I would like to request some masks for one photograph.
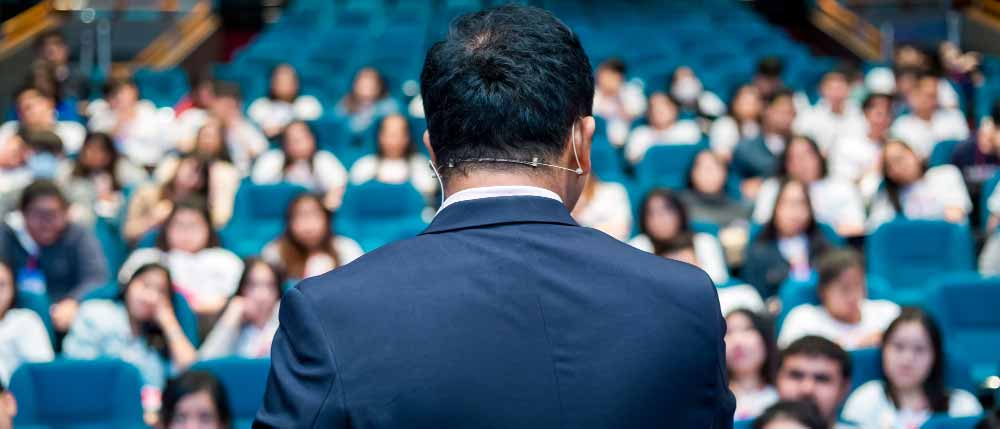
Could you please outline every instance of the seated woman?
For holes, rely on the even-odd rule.
[[[323,205],[319,196],[308,194],[303,194],[294,199],[289,205],[286,214],[286,229],[282,235],[264,247],[261,255],[264,260],[283,269],[290,279],[298,280],[321,274],[350,262],[363,254],[360,244],[349,238],[335,235],[332,229],[331,214]]]
[[[24,308],[14,308],[19,293],[15,281],[15,276],[9,265],[0,260],[0,385],[7,385],[12,375],[22,363],[51,361],[54,357],[54,353],[48,332],[41,318],[34,311]]]
[[[670,246],[670,242],[686,236],[692,240],[697,265],[706,271],[717,285],[729,281],[728,270],[718,238],[706,233],[694,233],[691,229],[685,208],[675,194],[665,189],[654,189],[647,194],[640,208],[639,227],[641,233],[628,242],[632,246],[645,251],[659,255],[664,253],[664,249]]]
[[[108,219],[116,218],[120,214],[124,201],[122,189],[127,186],[137,186],[149,179],[145,171],[120,155],[109,135],[101,133],[92,133],[87,135],[72,168],[60,173],[59,182],[71,204],[70,215],[77,223],[92,224],[97,217]]]
[[[636,128],[630,133],[625,147],[625,157],[631,164],[638,164],[651,147],[659,145],[687,145],[698,144],[701,139],[701,131],[697,123],[691,120],[678,120],[678,107],[676,102],[667,95],[661,92],[656,92],[649,96],[649,106],[647,114],[648,125],[643,125]]]
[[[87,129],[96,132],[103,132],[112,136],[121,153],[136,164],[145,167],[155,167],[160,158],[170,150],[172,142],[167,133],[173,117],[169,114],[165,115],[160,113],[151,101],[141,100],[138,88],[133,81],[126,79],[113,79],[107,83],[104,90],[105,98],[90,103],[87,109],[89,118]]]
[[[719,234],[725,238],[728,230],[739,231],[745,243],[747,222],[750,212],[749,207],[729,195],[725,189],[728,173],[724,160],[717,154],[710,150],[704,150],[695,155],[688,177],[690,188],[680,193],[680,198],[693,221],[710,223],[718,226],[723,231]]]
[[[236,255],[220,246],[219,239],[209,222],[208,213],[203,204],[198,201],[183,201],[174,206],[157,238],[156,247],[139,249],[132,253],[123,265],[119,273],[119,279],[125,281],[136,268],[151,263],[159,263],[169,268],[176,290],[183,294],[197,315],[209,318],[216,316],[236,290],[244,265]]]
[[[621,241],[627,241],[632,229],[632,214],[628,194],[624,186],[618,183],[601,181],[596,175],[591,174],[579,199],[572,213],[573,217],[580,225],[597,229]]]
[[[168,183],[176,174],[181,160],[186,156],[199,158],[208,164],[208,196],[210,200],[213,224],[217,228],[222,228],[231,217],[236,195],[241,179],[249,173],[241,170],[233,162],[230,145],[224,140],[226,132],[221,121],[213,116],[208,116],[203,126],[198,129],[193,145],[183,154],[172,154],[163,159],[154,171],[153,176],[156,182],[162,184]]]
[[[249,358],[258,358],[270,356],[271,342],[278,327],[278,313],[284,279],[278,269],[260,259],[252,258],[245,261],[245,268],[235,295],[229,301],[215,325],[199,349],[199,359],[210,359],[234,356]]]
[[[704,88],[701,81],[690,66],[682,65],[674,70],[668,80],[671,97],[676,100],[681,111],[690,114],[694,115],[700,119],[714,119],[726,113],[726,104],[713,92]]]
[[[251,103],[248,109],[248,115],[263,131],[267,137],[273,138],[279,135],[287,125],[296,120],[305,121],[318,119],[323,114],[323,107],[315,97],[301,94],[298,76],[294,67],[286,62],[275,67],[271,72],[269,94],[265,97],[259,98]]]
[[[761,416],[753,421],[752,429],[830,429],[829,424],[825,421],[816,405],[811,401],[802,400],[800,401],[781,401],[768,408]]]
[[[312,191],[324,194],[324,205],[331,209],[339,207],[347,181],[347,172],[342,164],[332,153],[318,149],[313,131],[305,122],[295,121],[288,125],[282,135],[282,148],[268,151],[259,158],[254,166],[251,178],[257,184],[267,184],[285,181],[301,185]]]
[[[364,131],[378,119],[392,113],[400,112],[400,107],[397,101],[390,96],[385,80],[377,69],[370,67],[365,67],[358,71],[354,78],[351,92],[343,97],[336,106],[335,111],[336,116],[347,119],[349,128],[353,133],[358,134]]]
[[[147,264],[139,267],[123,285],[119,294],[113,299],[96,299],[84,301],[81,305],[77,316],[63,342],[63,352],[66,357],[74,359],[87,359],[110,358],[122,359],[138,368],[145,385],[158,389],[163,389],[168,373],[184,370],[196,360],[196,351],[180,326],[172,304],[173,288],[170,274],[165,267],[157,264]]]
[[[779,286],[787,279],[804,280],[809,278],[813,267],[818,257],[832,247],[822,232],[812,213],[812,205],[805,185],[798,181],[786,180],[781,183],[776,201],[774,213],[770,221],[749,245],[743,271],[743,277],[760,292],[761,296],[767,299],[777,294]]]
[[[812,335],[824,337],[838,344],[846,350],[875,347],[881,343],[883,330],[899,315],[900,307],[891,301],[869,299],[862,256],[851,250],[833,250],[820,257],[816,268],[819,276],[818,293],[821,305],[803,304],[792,309],[787,315],[778,339],[779,346],[785,347],[801,337]]]
[[[196,427],[200,429],[231,429],[233,420],[229,402],[225,389],[215,376],[209,372],[192,370],[184,373],[168,381],[161,397],[162,401],[158,419],[158,428],[167,429],[178,429]]]
[[[867,225],[868,231],[873,231],[882,224],[900,216],[911,219],[945,220],[956,223],[965,223],[973,206],[960,171],[954,166],[949,164],[929,168],[909,145],[899,140],[890,140],[884,145],[882,163],[883,187],[875,196],[872,201]]]
[[[794,136],[779,159],[778,172],[776,177],[766,179],[761,185],[756,201],[753,217],[754,222],[762,225],[770,219],[781,178],[796,180],[807,185],[817,221],[834,227],[840,236],[851,237],[863,234],[865,217],[863,199],[857,187],[849,181],[829,176],[827,172],[827,163],[818,146],[812,139],[802,136]]]
[[[773,329],[770,322],[762,316],[745,309],[740,309],[729,313],[726,317],[727,328],[725,337],[727,366],[730,390],[734,393],[736,400],[735,420],[745,420],[757,417],[766,409],[778,401],[778,394],[774,386],[775,372],[777,368],[778,351],[774,342]]]
[[[161,184],[148,184],[136,190],[129,203],[123,229],[123,235],[127,242],[134,244],[147,234],[161,227],[166,218],[172,211],[176,202],[184,200],[197,199],[204,201],[209,201],[211,180],[210,169],[210,162],[203,158],[192,156],[185,156],[178,161],[176,170],[169,180]]]
[[[725,160],[729,160],[736,145],[742,140],[753,140],[760,135],[764,101],[757,87],[751,84],[745,84],[737,89],[730,103],[728,115],[720,117],[714,121],[709,129],[709,140],[711,148]]]
[[[905,308],[897,319],[891,323],[885,332],[881,353],[883,372],[882,379],[868,382],[860,386],[848,397],[842,414],[844,418],[857,423],[861,427],[919,428],[934,414],[946,414],[950,417],[964,417],[980,415],[983,410],[976,397],[966,391],[946,388],[944,379],[946,363],[940,331],[932,319],[921,310],[914,308]]]
[[[382,119],[378,126],[376,153],[364,156],[357,160],[350,169],[350,180],[352,184],[359,184],[372,180],[376,180],[387,183],[404,183],[409,182],[427,198],[431,198],[437,191],[437,183],[430,171],[427,158],[421,154],[417,153],[412,137],[410,127],[405,117],[399,114],[390,114]]]

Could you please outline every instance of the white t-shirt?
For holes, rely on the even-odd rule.
[[[898,410],[886,394],[883,380],[872,380],[858,387],[847,399],[842,414],[845,419],[855,422],[861,427],[867,429],[917,429],[927,421],[932,415],[929,411]],[[962,390],[956,389],[950,391],[949,408],[947,413],[949,417],[967,417],[979,415],[983,410],[977,399],[970,393]]]
[[[883,332],[888,326],[900,314],[900,307],[893,302],[882,300],[864,300],[861,305],[861,322],[854,324],[846,323],[833,318],[822,305],[803,304],[796,307],[790,311],[785,320],[778,338],[778,347],[785,347],[796,340],[809,335],[814,335],[826,338],[837,343],[847,350],[853,350],[859,348],[860,342],[877,333]]]
[[[961,173],[959,169],[952,165],[941,165],[927,170],[923,178],[902,190],[899,197],[902,209],[908,219],[941,220],[945,219],[945,209],[951,207],[961,207],[967,214],[972,208],[972,203]],[[873,199],[868,220],[868,230],[873,231],[882,224],[895,218],[896,213],[886,192],[882,191]]]
[[[925,121],[912,114],[903,115],[895,120],[890,131],[893,136],[902,140],[906,143],[923,159],[928,159],[936,143],[948,140],[954,140],[963,141],[969,138],[969,129],[964,116],[960,111],[953,109],[940,109],[935,112],[930,121]]]
[[[753,392],[742,392],[737,394],[734,390],[736,405],[734,416],[734,420],[738,421],[752,419],[758,417],[768,408],[778,402],[780,398],[776,389],[772,386],[766,386]]]
[[[333,154],[321,150],[316,152],[313,158],[311,169],[308,165],[291,166],[286,172],[285,167],[285,155],[280,149],[273,149],[260,156],[254,166],[251,177],[254,183],[263,184],[268,184],[286,181],[324,192],[345,186],[347,182],[347,172],[343,165]]]
[[[573,216],[578,223],[584,226],[598,229],[619,240],[626,241],[631,232],[633,218],[626,189],[621,184],[613,182],[599,182],[590,200],[586,201],[581,198],[573,212]]]
[[[828,154],[839,140],[846,136],[858,133],[866,128],[865,120],[860,108],[849,101],[845,101],[844,111],[840,114],[834,113],[826,100],[821,99],[816,105],[802,112],[796,117],[793,126],[797,133],[811,137],[817,144],[823,153]]]
[[[264,97],[255,100],[248,108],[248,115],[261,129],[274,128],[282,128],[296,120],[308,121],[319,118],[323,112],[322,104],[314,97],[309,95],[300,95],[291,103],[278,100],[274,100]]]
[[[695,233],[693,239],[694,251],[699,267],[708,273],[715,284],[725,284],[729,279],[728,269],[720,241],[713,235],[706,233]],[[651,253],[654,251],[652,242],[645,234],[641,234],[628,241],[628,244],[638,249]]]
[[[752,122],[748,122],[741,125],[733,118],[729,116],[724,116],[714,120],[709,130],[709,139],[711,148],[717,153],[730,154],[739,142],[744,139],[751,140],[757,137],[760,133],[760,127],[758,123]]]
[[[680,120],[667,129],[660,130],[647,126],[641,126],[634,129],[629,135],[625,150],[626,159],[633,164],[639,163],[645,154],[651,147],[661,145],[691,145],[698,144],[701,139],[701,131],[697,123],[691,120]]]
[[[172,126],[173,116],[169,109],[159,110],[148,100],[140,100],[135,107],[135,113],[131,120],[123,127],[119,127],[117,115],[103,99],[91,103],[88,109],[90,116],[88,127],[91,131],[113,134],[115,142],[121,153],[137,164],[144,166],[155,166],[166,153],[174,147],[172,138],[167,131]]]
[[[380,181],[386,183],[404,183],[409,182],[426,197],[432,195],[437,191],[438,183],[431,173],[427,158],[421,154],[414,154],[407,160],[396,159],[379,161],[376,155],[370,154],[358,159],[350,168],[350,183],[355,184],[360,184],[376,178]]]
[[[748,284],[738,284],[718,288],[717,290],[720,303],[720,308],[723,315],[727,315],[733,311],[740,309],[744,309],[749,310],[755,313],[761,313],[765,311],[765,305],[757,289]]]
[[[62,143],[65,153],[71,155],[76,154],[81,148],[86,136],[87,131],[85,127],[77,122],[67,121],[56,121],[52,131],[59,137]],[[0,126],[0,142],[4,142],[18,132],[19,128],[19,121],[9,121]]]
[[[852,183],[838,178],[826,177],[809,185],[809,194],[813,207],[813,212],[818,222],[834,226],[841,225],[864,225],[865,218],[864,205],[860,192]],[[763,182],[759,190],[752,218],[757,224],[765,224],[770,222],[780,186],[780,181],[776,178],[769,178]]]
[[[868,137],[866,132],[842,138],[833,148],[828,158],[828,164],[830,176],[857,184],[863,198],[867,202],[874,196],[882,179],[881,171],[882,145]]]
[[[22,363],[33,362],[46,362],[54,359],[54,354],[48,333],[40,317],[33,310],[21,308],[9,308],[0,320],[0,380],[5,386],[9,386],[11,376]]]
[[[339,260],[341,266],[346,265],[364,254],[364,252],[360,245],[354,240],[348,237],[342,236],[335,236],[333,246]],[[304,278],[320,275],[336,268],[333,260],[329,255],[321,254],[311,256],[307,259],[304,271]],[[284,262],[281,257],[277,238],[265,246],[261,253],[261,257],[269,263],[279,266],[284,266]]]

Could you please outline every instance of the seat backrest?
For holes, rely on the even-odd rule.
[[[921,427],[921,429],[971,429],[975,428],[979,421],[982,420],[982,416],[960,417],[950,417],[946,415],[934,415],[926,422]]]
[[[981,190],[980,205],[980,217],[979,221],[981,226],[984,227],[987,225],[989,217],[991,213],[988,209],[988,202],[990,198],[997,190],[998,185],[1000,185],[1000,170],[991,178],[983,183]]]
[[[343,204],[337,215],[355,220],[374,221],[388,221],[415,216],[419,217],[425,205],[422,195],[410,183],[393,184],[372,180],[362,184],[349,187],[345,192]]]
[[[15,427],[22,425],[43,425],[62,428],[91,427],[144,428],[141,399],[142,382],[138,369],[120,360],[58,360],[53,362],[22,365],[11,378],[10,388],[18,402],[18,414],[15,418]]]
[[[223,358],[199,362],[191,367],[194,369],[208,371],[218,378],[227,394],[234,420],[240,420],[253,418],[260,406],[263,397],[270,364],[270,359]]]
[[[940,274],[973,270],[974,266],[973,248],[971,234],[967,226],[941,221],[915,220],[894,220],[883,225],[870,236],[866,245],[866,251],[869,273],[884,278],[894,289],[907,288],[921,288],[925,286],[927,279]]]
[[[687,186],[687,175],[696,155],[707,147],[702,143],[692,145],[661,145],[650,148],[636,167],[636,177],[638,182],[643,189],[649,189],[659,186],[675,189],[681,189]]]
[[[948,349],[952,353],[960,355],[971,365],[989,365],[994,367],[1000,360],[1000,313],[996,309],[996,303],[1000,302],[1000,276],[982,279],[962,278],[938,280],[933,287],[928,305],[929,309],[940,325]]]
[[[938,141],[934,146],[928,160],[929,167],[933,167],[951,163],[951,158],[955,148],[960,142],[955,140]]]

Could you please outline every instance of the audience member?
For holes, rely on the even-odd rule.
[[[196,351],[180,326],[172,300],[174,292],[170,274],[165,267],[157,264],[147,264],[138,268],[122,286],[117,296],[112,299],[94,299],[83,302],[80,311],[63,343],[63,352],[66,357],[74,359],[88,359],[111,358],[124,360],[138,368],[145,385],[159,389],[163,388],[168,373],[185,369],[196,360]]]
[[[620,58],[610,58],[598,65],[595,75],[595,92],[593,110],[593,114],[607,120],[607,136],[610,142],[617,147],[623,146],[628,136],[632,121],[644,114],[647,108],[646,99],[641,86],[626,81],[626,65]]]
[[[78,68],[70,66],[70,50],[64,35],[59,30],[50,30],[38,36],[35,40],[35,46],[36,56],[51,67],[60,92],[58,96],[65,101],[77,100],[85,100],[88,95],[88,78],[81,73]],[[63,120],[72,120],[72,118],[66,118]],[[77,106],[71,106],[75,110]]]
[[[781,180],[794,180],[807,185],[815,216],[817,221],[834,227],[841,236],[857,236],[863,234],[865,221],[865,210],[861,195],[851,182],[828,175],[826,162],[820,149],[814,141],[804,136],[797,136],[792,138],[785,150],[779,158],[777,176],[764,181],[759,190],[753,214],[753,221],[762,225],[770,220]]]
[[[278,183],[283,181],[301,185],[310,190],[324,195],[324,206],[333,209],[339,207],[348,180],[347,171],[335,155],[329,152],[318,148],[313,131],[306,122],[296,121],[287,126],[281,136],[282,148],[271,150],[261,156],[254,166],[251,177],[254,182],[260,184]]]
[[[759,136],[761,128],[761,123],[764,107],[764,102],[757,87],[751,84],[746,84],[739,87],[735,92],[731,100],[727,115],[716,119],[712,124],[709,130],[710,147],[728,162],[736,145],[742,140],[753,140]]]
[[[225,132],[221,127],[221,122],[210,116],[198,132],[194,147],[186,152],[188,157],[194,157],[203,161],[208,168],[207,197],[211,207],[213,226],[217,228],[223,227],[231,217],[236,194],[244,174],[233,164],[228,145],[223,139]],[[153,174],[155,181],[162,185],[170,182],[176,175],[181,162],[186,157],[182,155],[169,155],[160,162]]]
[[[621,241],[627,241],[631,234],[633,218],[627,191],[625,187],[619,183],[600,180],[596,175],[592,174],[589,178],[572,214],[574,218],[580,225],[597,229]]]
[[[218,236],[212,228],[207,210],[202,203],[196,200],[177,202],[172,208],[156,238],[156,247],[139,249],[133,252],[125,262],[119,272],[119,282],[128,279],[137,268],[150,263],[159,263],[169,268],[175,289],[184,296],[197,314],[209,319],[217,315],[236,290],[243,267],[242,261],[232,252],[221,247]]]
[[[725,338],[726,348],[726,356],[730,389],[734,394],[737,402],[735,416],[735,420],[744,420],[756,418],[766,409],[778,401],[778,394],[774,386],[778,352],[774,342],[773,329],[770,322],[765,317],[745,309],[740,309],[729,313],[726,317],[727,330]]]
[[[268,138],[273,138],[282,133],[285,127],[294,121],[306,121],[318,119],[322,115],[323,107],[315,97],[301,94],[298,76],[294,67],[284,62],[271,71],[270,88],[267,96],[258,99],[251,103],[248,109],[248,115],[263,131]]]
[[[956,417],[978,416],[984,411],[975,396],[966,391],[946,388],[945,381],[946,355],[943,350],[942,338],[937,326],[925,312],[915,308],[907,308],[887,328],[881,353],[883,379],[868,382],[857,388],[849,397],[843,410],[843,416],[866,428],[873,427],[912,428],[920,427],[935,413]]]
[[[158,229],[179,201],[199,199],[207,205],[214,196],[209,190],[212,182],[210,161],[197,156],[185,156],[178,161],[176,169],[172,177],[164,183],[151,183],[137,189],[132,196],[128,207],[122,233],[127,242],[134,244],[147,235]],[[220,213],[212,218],[215,225],[223,225],[228,217],[224,213]],[[219,210],[213,205],[211,210]]]
[[[688,175],[689,188],[681,192],[680,197],[693,221],[713,223],[724,230],[728,228],[737,227],[743,229],[750,212],[749,207],[730,196],[726,189],[728,174],[724,160],[716,152],[709,150],[703,150],[696,155]]]
[[[14,273],[6,263],[0,260],[0,384],[7,384],[15,371],[22,363],[51,361],[54,357],[52,344],[45,326],[38,314],[28,308],[17,308],[19,291],[15,282]]]
[[[743,277],[759,291],[762,297],[769,298],[777,294],[779,286],[786,280],[803,281],[810,277],[812,268],[819,256],[832,247],[814,218],[811,201],[805,185],[800,182],[792,180],[784,180],[780,185],[776,200],[774,214],[758,235],[748,246],[747,256],[743,269]]]
[[[17,413],[17,403],[15,398],[12,393],[5,388],[6,383],[0,380],[0,429],[13,429],[13,420]]]
[[[226,305],[219,319],[199,349],[199,359],[209,359],[236,356],[247,358],[269,357],[272,339],[278,327],[278,310],[284,284],[283,274],[275,267],[256,257],[244,261],[244,270],[235,294]]]
[[[399,114],[389,114],[382,119],[378,126],[376,152],[362,157],[351,166],[349,175],[351,184],[359,184],[372,180],[388,183],[411,183],[424,195],[429,198],[437,192],[438,186],[436,179],[432,175],[426,157],[416,152],[416,146],[413,140],[410,127],[405,117]]]
[[[661,255],[673,246],[672,241],[688,236],[693,243],[694,257],[700,267],[705,270],[716,284],[726,283],[729,279],[728,270],[720,242],[715,236],[707,233],[695,233],[691,228],[686,210],[678,197],[671,191],[664,189],[655,189],[648,192],[640,207],[639,214],[639,226],[640,234],[629,241],[632,246],[650,253]]]
[[[88,112],[89,116],[88,129],[95,132],[103,132],[112,136],[121,153],[137,164],[151,168],[155,167],[157,163],[172,147],[172,142],[166,135],[173,117],[159,113],[151,101],[140,99],[139,90],[133,81],[125,79],[113,79],[107,83],[104,92],[106,98],[89,103]]]
[[[857,185],[865,201],[869,201],[875,193],[882,178],[881,173],[882,150],[889,137],[889,131],[892,121],[892,98],[888,95],[875,93],[866,97],[862,105],[865,121],[864,129],[853,135],[845,135],[833,146],[829,156],[829,167],[832,176],[847,180]]]
[[[784,69],[784,64],[780,58],[774,56],[770,56],[761,59],[757,64],[755,73],[752,78],[752,85],[756,87],[760,95],[764,99],[769,99],[777,92],[786,89],[782,77]]]
[[[784,401],[792,401],[803,400],[813,403],[818,409],[827,426],[836,429],[846,429],[855,427],[852,423],[840,421],[838,413],[841,405],[850,390],[852,367],[850,356],[836,344],[823,338],[814,336],[806,336],[792,343],[780,352],[776,386],[780,399]]]
[[[242,104],[242,94],[238,85],[227,82],[218,82],[214,90],[215,96],[210,113],[221,121],[221,127],[224,132],[223,138],[229,151],[231,161],[243,175],[248,175],[253,161],[268,148],[268,139],[243,115]]]
[[[65,333],[76,316],[79,302],[87,292],[107,282],[107,266],[99,242],[90,230],[68,221],[69,204],[56,185],[49,181],[36,181],[25,189],[21,198],[20,211],[9,215],[0,229],[0,260],[7,261],[15,273],[19,289],[47,295],[52,303],[50,311],[55,330]]]
[[[778,340],[779,346],[786,346],[798,339],[810,335],[821,336],[836,343],[846,350],[873,347],[881,345],[883,331],[900,313],[900,306],[890,301],[869,299],[863,261],[861,255],[852,250],[833,250],[821,256],[817,264],[819,305],[804,304],[791,309],[784,321]]]
[[[673,70],[668,80],[668,86],[669,94],[676,103],[683,116],[692,115],[699,118],[709,119],[715,119],[726,113],[726,104],[714,93],[704,88],[702,82],[689,65],[682,65]]]
[[[283,234],[264,247],[261,253],[264,260],[281,268],[291,279],[299,280],[321,274],[350,262],[363,254],[361,247],[352,239],[337,235],[332,229],[331,214],[323,205],[320,197],[312,194],[304,194],[294,199],[289,205],[286,214],[286,228]]]
[[[969,136],[969,129],[964,116],[958,109],[942,107],[939,103],[939,78],[930,74],[922,74],[917,80],[914,87],[905,98],[911,112],[898,117],[894,122],[891,129],[893,136],[907,142],[922,159],[927,159],[938,142],[949,140],[966,140]]]
[[[850,92],[849,71],[844,68],[837,68],[826,73],[821,80],[819,86],[820,99],[815,105],[799,114],[793,126],[797,132],[813,139],[824,154],[830,154],[834,149],[836,143],[844,137],[864,132],[864,118],[860,109],[849,98]]]
[[[796,115],[792,92],[785,90],[779,90],[767,99],[766,107],[763,116],[761,134],[754,138],[741,140],[734,148],[731,167],[733,172],[742,179],[741,189],[744,197],[752,200],[756,198],[760,184],[765,178],[774,176],[778,168],[778,159],[792,135],[792,124]]]
[[[388,87],[384,78],[378,70],[372,67],[364,67],[355,74],[351,91],[340,100],[336,106],[335,111],[336,116],[347,119],[349,128],[354,134],[359,134],[366,130],[379,119],[391,113],[397,113],[401,110],[399,103],[390,96]]]
[[[57,119],[56,102],[55,96],[38,87],[30,86],[25,86],[14,94],[17,112],[19,119],[7,122],[0,126],[0,142],[5,141],[23,130],[30,132],[44,131],[56,133],[63,143],[65,152],[75,155],[80,149],[87,131],[83,126],[76,122]]]
[[[87,137],[72,167],[61,172],[59,182],[71,204],[71,218],[82,224],[93,224],[96,218],[113,219],[120,215],[125,201],[122,191],[125,187],[141,185],[149,178],[146,171],[120,155],[110,136],[103,133],[91,133]]]
[[[930,168],[908,144],[898,140],[890,140],[883,149],[882,166],[884,181],[882,188],[875,196],[871,204],[868,221],[868,230],[873,231],[883,223],[890,221],[898,216],[911,219],[945,220],[956,223],[965,223],[972,208],[972,203],[959,170],[954,166],[948,164]]]
[[[989,116],[980,121],[980,126],[975,135],[967,141],[957,145],[952,154],[951,163],[960,169],[967,184],[977,187],[997,174],[1000,169],[1000,129],[1000,99],[993,107]]]
[[[215,376],[205,371],[190,370],[168,381],[162,393],[162,405],[160,409],[157,429],[231,429],[233,422],[228,398],[225,389]]]
[[[830,429],[829,423],[824,420],[815,404],[808,401],[781,401],[768,408],[759,418],[755,419],[752,425],[752,429]]]
[[[662,92],[656,92],[649,96],[647,115],[647,124],[636,127],[629,135],[625,148],[625,157],[631,164],[638,164],[650,148],[659,145],[691,145],[698,144],[701,139],[701,130],[695,121],[687,119],[678,120],[679,112],[677,102]]]

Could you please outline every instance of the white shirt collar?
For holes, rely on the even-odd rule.
[[[518,196],[530,196],[547,198],[563,202],[560,196],[550,190],[533,186],[486,186],[466,189],[455,193],[446,198],[438,211],[444,210],[448,206],[459,202],[487,198]]]

